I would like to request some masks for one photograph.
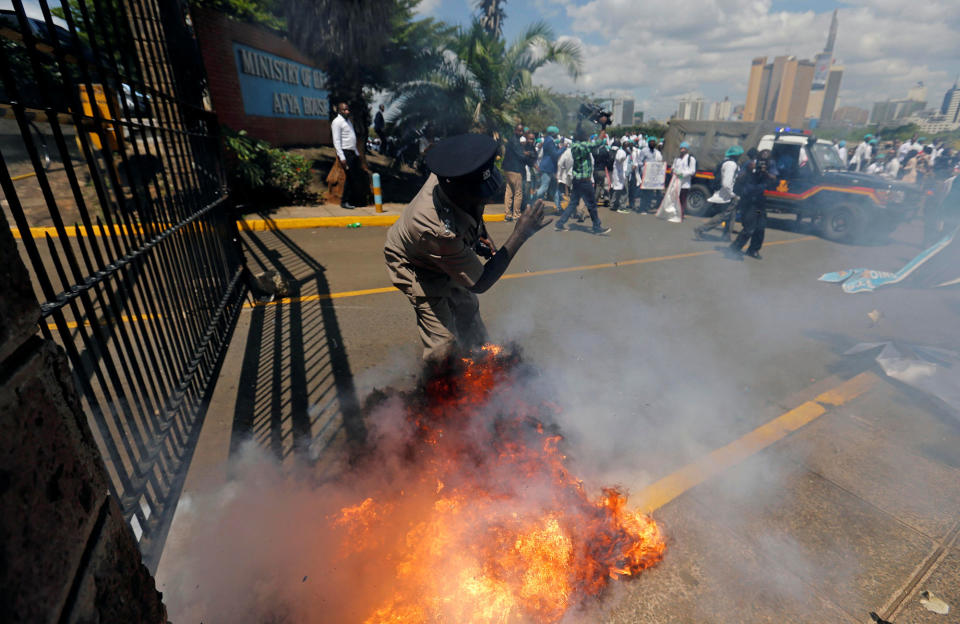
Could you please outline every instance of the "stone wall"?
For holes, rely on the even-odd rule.
[[[0,212],[0,420],[0,622],[164,623],[167,614],[150,572],[142,565],[136,541],[109,489],[108,476],[86,420],[62,349],[37,335],[39,305],[5,218]]]

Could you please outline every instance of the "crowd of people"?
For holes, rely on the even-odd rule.
[[[559,217],[555,226],[557,230],[567,230],[567,220],[573,218],[582,223],[589,214],[595,234],[608,232],[609,228],[602,226],[597,208],[602,202],[618,213],[648,213],[657,209],[665,191],[642,189],[644,164],[649,161],[663,162],[662,139],[634,134],[611,136],[604,131],[588,136],[564,137],[556,126],[549,126],[540,135],[519,122],[505,142],[502,164],[508,187],[505,199],[505,220],[515,221],[530,202],[541,199],[553,204]],[[732,146],[715,174],[717,192],[708,200],[716,206],[716,216],[694,230],[698,239],[715,227],[722,227],[722,237],[729,241],[738,214],[743,225],[738,239],[730,245],[737,254],[750,242],[745,254],[758,259],[766,220],[763,192],[777,185],[778,165],[769,152],[745,151],[739,146]],[[941,141],[931,142],[916,135],[902,142],[886,140],[867,134],[861,142],[849,149],[845,141],[834,141],[834,149],[846,169],[931,188],[939,181],[950,176],[958,165],[958,154]],[[685,206],[692,180],[697,171],[697,162],[687,143],[680,143],[678,155],[671,164],[672,175],[678,179],[681,211]],[[566,195],[570,199],[565,209],[561,201]]]
[[[526,205],[541,198],[552,204],[560,217],[555,229],[567,230],[566,222],[574,216],[579,223],[590,215],[595,233],[606,233],[611,230],[601,225],[597,206],[604,203],[618,213],[646,213],[656,209],[663,194],[662,190],[641,189],[645,162],[663,162],[662,139],[634,134],[617,137],[609,136],[605,131],[564,137],[556,126],[549,126],[539,135],[519,122],[505,141],[501,166],[507,183],[505,198],[505,220],[512,221],[518,218]],[[681,184],[688,190],[696,168],[696,160],[683,149],[680,160]],[[564,196],[571,198],[565,209],[562,203]]]
[[[868,133],[849,156],[846,141],[835,142],[835,148],[842,162],[849,170],[877,175],[887,179],[922,185],[936,177],[934,168],[946,171],[952,170],[957,164],[957,154],[941,141],[928,141],[926,137],[915,135],[904,141],[883,140]]]

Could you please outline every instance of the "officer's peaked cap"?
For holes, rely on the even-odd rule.
[[[426,154],[425,163],[429,170],[437,176],[441,184],[455,186],[471,194],[486,198],[491,197],[499,191],[503,184],[503,179],[494,162],[499,146],[495,140],[485,135],[472,133],[457,135],[446,139],[433,146]]]

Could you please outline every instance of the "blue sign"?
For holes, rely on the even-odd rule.
[[[240,44],[233,43],[234,53],[245,114],[252,115],[286,118],[329,120],[329,92],[326,88],[326,76],[322,71],[261,50]]]

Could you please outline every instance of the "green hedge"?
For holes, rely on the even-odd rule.
[[[235,131],[225,127],[222,131],[226,152],[227,173],[234,191],[279,194],[276,199],[296,200],[306,196],[310,178],[310,163],[306,158],[272,146],[267,142],[250,137],[245,130]]]

